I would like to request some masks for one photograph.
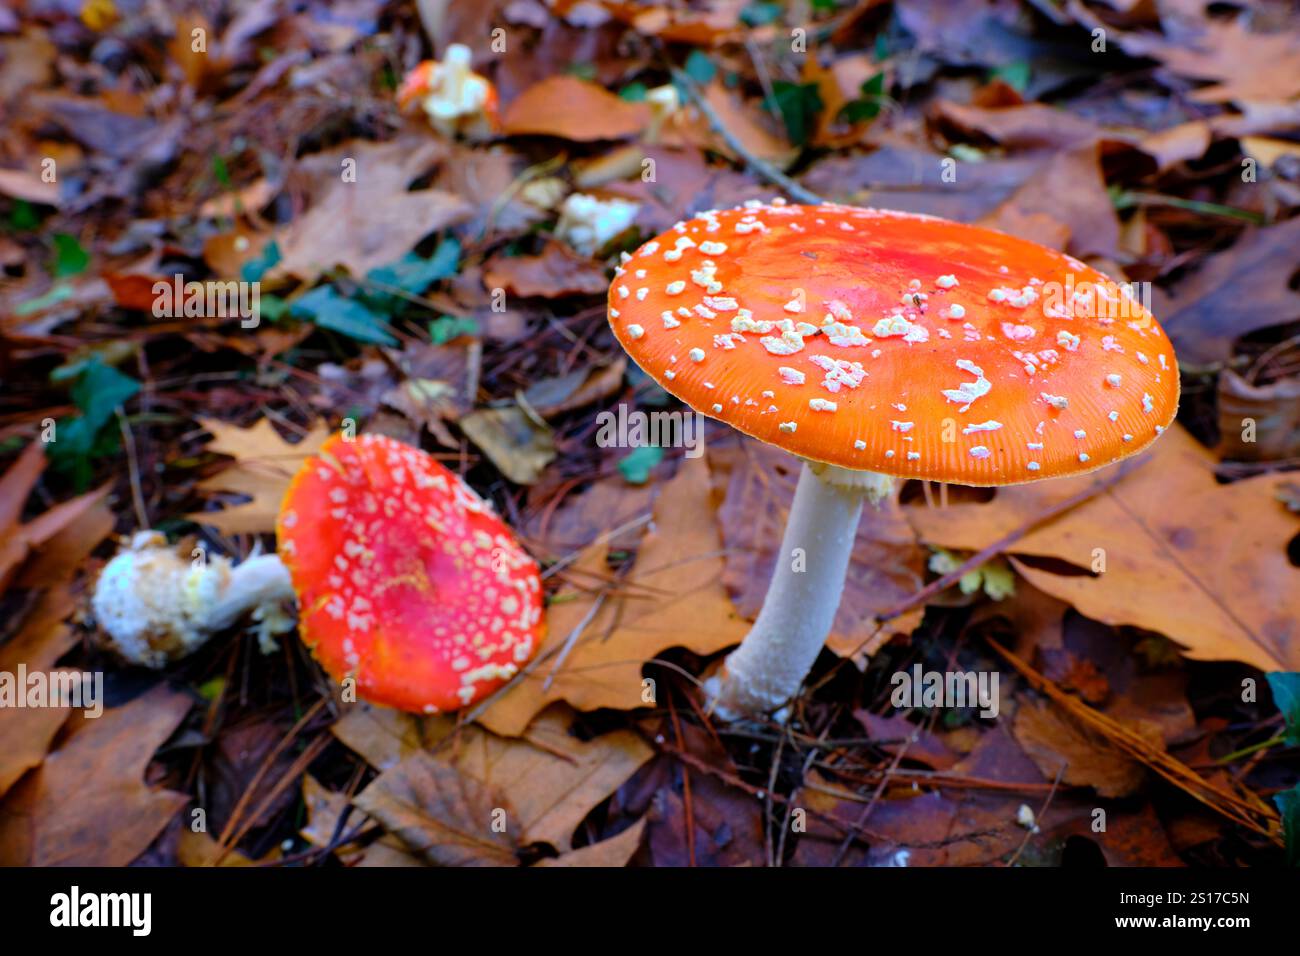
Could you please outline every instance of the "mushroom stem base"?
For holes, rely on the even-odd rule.
[[[731,721],[747,715],[773,711],[795,695],[824,644],[838,609],[864,497],[878,502],[891,482],[887,476],[873,475],[873,480],[857,482],[836,481],[829,469],[804,462],[771,583],[762,610],[740,647],[727,658],[722,672],[705,685],[716,715]]]
[[[208,613],[205,626],[213,632],[223,630],[245,614],[279,602],[296,600],[288,569],[276,554],[267,554],[247,559],[233,568],[228,586]]]

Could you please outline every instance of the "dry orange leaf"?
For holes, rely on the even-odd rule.
[[[260,533],[273,531],[281,500],[293,476],[306,458],[316,453],[330,433],[323,423],[318,423],[295,445],[282,439],[268,419],[263,418],[247,429],[215,419],[200,418],[200,424],[215,437],[207,447],[211,451],[235,458],[233,465],[198,484],[200,490],[233,492],[251,497],[251,501],[217,511],[199,512],[188,515],[191,520],[212,526],[224,534]]]
[[[372,269],[392,263],[404,256],[425,236],[463,221],[473,215],[473,207],[459,196],[437,189],[407,189],[446,156],[446,146],[435,139],[405,137],[382,143],[352,140],[333,150],[299,161],[299,173],[311,178],[314,189],[309,208],[281,231],[277,238],[282,257],[272,275],[294,275],[306,282],[313,282],[321,273],[341,264],[359,279]]]
[[[1214,456],[1176,424],[1144,454],[1145,462],[1114,486],[1014,542],[1011,554],[1065,560],[1086,573],[1060,574],[1012,557],[1013,565],[1035,587],[1077,608],[1083,615],[1110,625],[1131,625],[1162,633],[1183,646],[1193,660],[1238,660],[1267,671],[1300,669],[1300,571],[1288,562],[1287,543],[1300,529],[1300,523],[1274,498],[1285,476],[1264,475],[1221,486],[1214,481]],[[1099,480],[1094,475],[1003,488],[989,504],[960,504],[944,509],[913,509],[910,518],[927,544],[976,551],[1029,523],[1054,505]],[[1103,557],[1106,569],[1100,574],[1087,573]]]
[[[54,506],[25,524],[18,523],[27,498],[46,465],[43,443],[33,441],[0,479],[0,593],[4,592],[21,565],[35,551],[40,549],[71,526],[76,525],[89,513],[102,510],[102,502],[109,490],[108,485]]]
[[[334,727],[334,734],[384,774],[431,759],[452,768],[494,792],[510,794],[509,833],[518,845],[544,841],[565,852],[579,823],[654,754],[635,732],[620,730],[583,741],[568,732],[574,713],[564,706],[552,707],[531,723],[520,738],[503,738],[472,725],[463,726],[454,739],[439,747],[456,725],[450,716],[423,718],[367,705],[350,708]],[[368,804],[357,803],[366,812],[383,820]]]
[[[542,860],[535,865],[541,867],[605,867],[620,868],[626,866],[639,847],[646,826],[647,818],[643,817],[630,827],[615,836],[595,844],[588,845],[555,858]]]
[[[499,287],[517,295],[556,298],[578,294],[604,294],[609,286],[604,266],[586,257],[579,256],[561,243],[550,241],[539,255],[497,256],[488,262],[484,271],[484,286],[491,288]]]
[[[47,757],[43,765],[20,782],[0,805],[0,865],[51,866],[125,866],[145,851],[175,813],[190,800],[187,795],[147,786],[143,774],[156,749],[172,734],[192,705],[189,697],[160,686],[125,705],[106,710],[100,718],[81,720],[65,744]]]
[[[1059,772],[1064,784],[1074,786],[1092,786],[1101,797],[1121,797],[1130,795],[1137,791],[1146,777],[1146,767],[1050,704],[1042,701],[1035,703],[1024,702],[1017,710],[1013,725],[1013,735],[1046,778],[1054,780]],[[1136,727],[1157,746],[1164,746],[1159,730],[1149,723]]]
[[[548,608],[548,635],[535,668],[477,718],[491,731],[516,737],[547,704],[561,699],[584,711],[604,707],[628,710],[652,705],[653,700],[643,696],[642,665],[668,648],[682,646],[700,654],[711,654],[739,642],[749,627],[732,606],[723,583],[724,563],[721,540],[710,497],[709,468],[704,457],[684,460],[675,477],[665,485],[654,507],[654,529],[644,536],[635,564],[620,587],[622,594],[595,598],[589,590],[570,589]],[[571,578],[585,583],[607,576],[604,559],[607,544],[591,545],[573,567]],[[579,633],[568,655],[557,665],[558,652],[578,629]],[[662,677],[651,668],[649,678]]]
[[[551,76],[528,88],[508,106],[503,117],[503,126],[506,133],[512,135],[548,135],[579,142],[624,138],[638,134],[648,123],[650,115],[647,105],[627,101],[599,86],[568,75]]]

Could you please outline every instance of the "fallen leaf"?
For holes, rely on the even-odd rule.
[[[334,840],[352,832],[377,825],[373,820],[354,808],[339,831],[340,816],[352,805],[345,793],[330,791],[309,774],[303,776],[302,798],[308,819],[307,825],[300,829],[300,835],[312,845],[318,847],[328,846]],[[346,843],[335,847],[334,853],[348,866],[426,866],[424,860],[414,855],[395,837],[386,834],[379,839],[364,846],[354,843]]]
[[[1254,32],[1240,19],[1221,21],[1207,19],[1201,23],[1199,35],[1182,34],[1172,41],[1150,33],[1122,35],[1120,43],[1128,53],[1159,59],[1172,72],[1195,79],[1216,81],[1211,85],[1191,92],[1190,99],[1203,103],[1225,103],[1231,101],[1287,101],[1300,95],[1300,33],[1293,30]]]
[[[459,728],[447,717],[419,717],[368,705],[350,709],[334,728],[334,734],[376,768],[387,771],[422,754],[432,754],[495,791],[510,795],[513,808],[509,816],[510,830],[519,845],[545,841],[562,851],[568,850],[574,830],[595,806],[603,801],[653,755],[651,750],[632,732],[620,729],[585,741],[568,732],[574,715],[567,707],[552,707],[535,719],[517,739],[501,737],[472,725]],[[455,740],[447,740],[456,731]]]
[[[516,404],[504,407],[479,409],[462,416],[458,424],[466,436],[478,446],[508,479],[518,484],[525,485],[535,482],[543,470],[557,455],[553,431],[543,423],[538,422]]]
[[[37,175],[23,170],[7,169],[0,169],[0,194],[13,198],[50,206],[58,206],[60,195],[58,182],[46,182]]]
[[[556,378],[543,379],[530,385],[523,394],[523,401],[542,418],[549,418],[606,399],[621,388],[628,361],[625,356],[620,356],[611,362],[584,368]]]
[[[1195,120],[1173,126],[1145,136],[1137,144],[1138,148],[1155,159],[1158,171],[1164,171],[1180,163],[1198,159],[1203,156],[1210,145],[1212,136],[1209,124],[1200,120]]]
[[[649,122],[650,112],[645,103],[631,103],[598,86],[570,75],[559,75],[546,78],[528,88],[507,107],[502,118],[504,131],[509,135],[546,135],[581,142],[628,137],[638,134]]]
[[[739,642],[748,628],[732,606],[723,583],[724,560],[709,491],[709,469],[704,457],[684,460],[675,477],[664,486],[654,506],[653,529],[644,535],[635,563],[620,588],[626,595],[597,599],[587,588],[570,588],[552,600],[547,612],[547,637],[533,670],[478,717],[479,723],[504,736],[518,736],[547,704],[563,699],[582,711],[604,707],[629,710],[651,705],[644,695],[642,672],[643,664],[668,648],[683,646],[698,654],[711,654]],[[573,567],[571,579],[585,583],[605,577],[606,543],[589,546]],[[572,649],[558,666],[553,656],[572,638]],[[660,678],[651,667],[650,678]]]
[[[962,222],[975,222],[997,209],[1037,170],[1045,164],[1047,157],[1040,154],[1022,154],[1007,158],[990,157],[981,161],[960,164],[956,182],[945,181],[943,160],[948,157],[939,152],[887,144],[866,155],[833,156],[814,164],[801,180],[804,185],[818,193],[844,202],[940,216]]]
[[[1230,368],[1224,368],[1218,378],[1218,413],[1220,440],[1218,448],[1222,458],[1244,461],[1283,461],[1300,456],[1300,377],[1284,378],[1262,385],[1247,381]],[[1246,431],[1246,423],[1250,423],[1250,431]]]
[[[171,735],[192,706],[189,697],[160,686],[125,705],[105,710],[100,718],[82,720],[66,742],[11,791],[0,805],[0,865],[51,866],[126,866],[144,851],[190,796],[148,786],[144,781],[145,769],[158,747]]]
[[[314,155],[299,163],[299,172],[313,178],[317,190],[308,208],[279,233],[276,240],[282,257],[270,275],[292,275],[311,283],[323,272],[342,265],[356,278],[364,277],[370,270],[391,264],[409,252],[424,236],[468,219],[474,208],[456,195],[434,189],[409,190],[409,186],[445,156],[445,148],[436,139],[407,137],[383,143],[354,140],[326,153]],[[344,175],[353,168],[356,175]]]
[[[208,418],[200,418],[199,423],[215,437],[206,448],[210,451],[235,458],[233,465],[199,483],[199,490],[232,492],[250,497],[251,501],[216,511],[197,512],[186,516],[192,520],[215,527],[223,534],[260,533],[274,531],[281,500],[292,478],[306,459],[317,452],[330,433],[323,423],[319,423],[295,445],[281,438],[269,420],[264,418],[247,428]]]
[[[564,296],[604,294],[608,288],[604,267],[588,258],[579,256],[562,243],[550,242],[544,248],[541,254],[525,256],[496,256],[488,262],[484,272],[484,284],[491,288],[503,288],[516,295],[527,297],[559,298]]]
[[[1117,259],[1120,232],[1119,224],[1101,172],[1099,146],[1095,141],[1061,151],[1026,180],[1023,185],[996,210],[977,224],[1015,234],[1028,232],[1025,238],[1035,239],[1035,231],[1022,229],[1025,222],[1042,222],[1042,217],[1068,227],[1068,241],[1062,245],[1058,239],[1053,244],[1078,256],[1099,255]],[[1040,230],[1036,239],[1045,238]]]
[[[535,865],[541,867],[587,867],[617,868],[626,866],[640,846],[647,820],[643,818],[615,836],[563,854],[558,857],[545,859]]]
[[[179,864],[186,867],[213,867],[246,868],[258,865],[252,860],[237,850],[225,851],[212,836],[205,832],[196,832],[187,827],[181,827],[179,835],[177,857]]]
[[[0,546],[0,594],[7,588],[23,561],[57,535],[100,506],[109,493],[109,485],[100,488],[56,505],[25,524],[15,528],[11,526],[7,539]]]
[[[1082,615],[1113,626],[1131,625],[1164,634],[1183,647],[1192,659],[1241,661],[1266,671],[1300,669],[1300,572],[1287,560],[1287,544],[1300,527],[1274,498],[1285,479],[1279,474],[1263,475],[1226,485],[1216,483],[1214,456],[1175,424],[1143,455],[1146,462],[1109,489],[1016,540],[1009,548],[1012,564],[1034,587],[1074,606]],[[990,503],[953,505],[945,509],[909,509],[908,516],[923,540],[932,545],[976,551],[1037,519],[1053,505],[1085,490],[1099,478],[1083,476],[1002,488]],[[1035,557],[1063,560],[1080,570],[1061,574],[1031,560]],[[1105,555],[1105,573],[1089,573],[1100,553]]]
[[[950,768],[960,758],[938,736],[911,722],[901,712],[884,717],[860,709],[854,711],[853,717],[862,724],[873,744],[892,754],[904,753],[905,759],[922,763],[934,769],[941,770]]]
[[[1073,112],[1036,103],[997,108],[984,108],[940,100],[932,108],[932,118],[938,123],[969,137],[973,134],[979,134],[1004,147],[1013,149],[1064,148],[1088,143],[1097,138],[1101,131],[1097,125]]]
[[[1300,218],[1294,218],[1277,225],[1246,230],[1233,246],[1208,258],[1193,275],[1175,287],[1169,299],[1153,308],[1174,344],[1180,361],[1202,364],[1225,361],[1229,356],[1233,340],[1255,330],[1280,323],[1300,314],[1300,294],[1287,283],[1295,264],[1295,251],[1300,245]]]
[[[1113,798],[1131,795],[1140,787],[1146,776],[1146,767],[1112,746],[1099,736],[1044,702],[1020,704],[1012,726],[1015,737],[1046,778],[1055,779],[1059,771],[1063,783],[1075,786],[1092,786],[1100,796]],[[1157,730],[1153,742],[1160,742]]]
[[[512,866],[518,863],[515,851],[518,839],[509,832],[513,817],[501,796],[476,780],[439,759],[422,752],[410,756],[379,776],[353,800],[357,807],[377,820],[430,863],[440,866]],[[495,822],[504,811],[507,830],[498,830]]]

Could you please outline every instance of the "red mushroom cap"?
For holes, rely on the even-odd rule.
[[[609,321],[624,350],[660,385],[697,410],[803,457],[851,469],[973,485],[1000,485],[1086,472],[1134,453],[1152,442],[1176,415],[1180,380],[1171,343],[1152,315],[1126,288],[1070,256],[999,232],[920,215],[835,205],[791,206],[778,201],[699,215],[645,244],[621,265],[609,293]]]
[[[349,440],[336,434],[298,471],[282,504],[277,525],[279,549],[300,600],[300,636],[333,679],[355,676],[360,697],[411,712],[434,713],[469,706],[509,679],[534,653],[543,636],[542,590],[538,567],[487,504],[459,478],[426,453],[384,436],[368,435]]]

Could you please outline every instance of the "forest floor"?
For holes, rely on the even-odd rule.
[[[105,710],[0,707],[0,864],[411,865],[446,863],[597,865],[1276,865],[1300,854],[1300,295],[1300,34],[1288,3],[877,0],[676,4],[519,0],[415,5],[377,0],[304,1],[17,0],[0,20],[0,674],[70,669],[103,677]],[[617,256],[698,211],[809,193],[838,202],[927,213],[1003,230],[1069,252],[1118,280],[1150,284],[1153,311],[1174,342],[1183,383],[1178,422],[1129,469],[991,491],[908,483],[862,522],[842,604],[826,649],[786,721],[726,726],[706,712],[698,685],[759,611],[799,469],[793,457],[710,421],[705,452],[600,447],[599,412],[682,408],[629,360],[607,326],[606,293]],[[548,636],[535,670],[466,714],[422,717],[344,700],[292,631],[269,654],[240,626],[159,671],[127,665],[106,648],[89,604],[97,576],[126,536],[153,527],[190,550],[238,558],[275,547],[275,517],[290,476],[331,431],[352,426],[424,447],[490,501],[543,568]],[[486,141],[449,138],[396,102],[402,76],[460,42],[500,96],[500,128]],[[208,314],[159,316],[154,285],[177,277],[257,283],[260,322]],[[917,669],[998,675],[998,714],[893,701],[897,676]],[[561,208],[575,191],[636,204],[633,225],[599,249],[576,247]]]

